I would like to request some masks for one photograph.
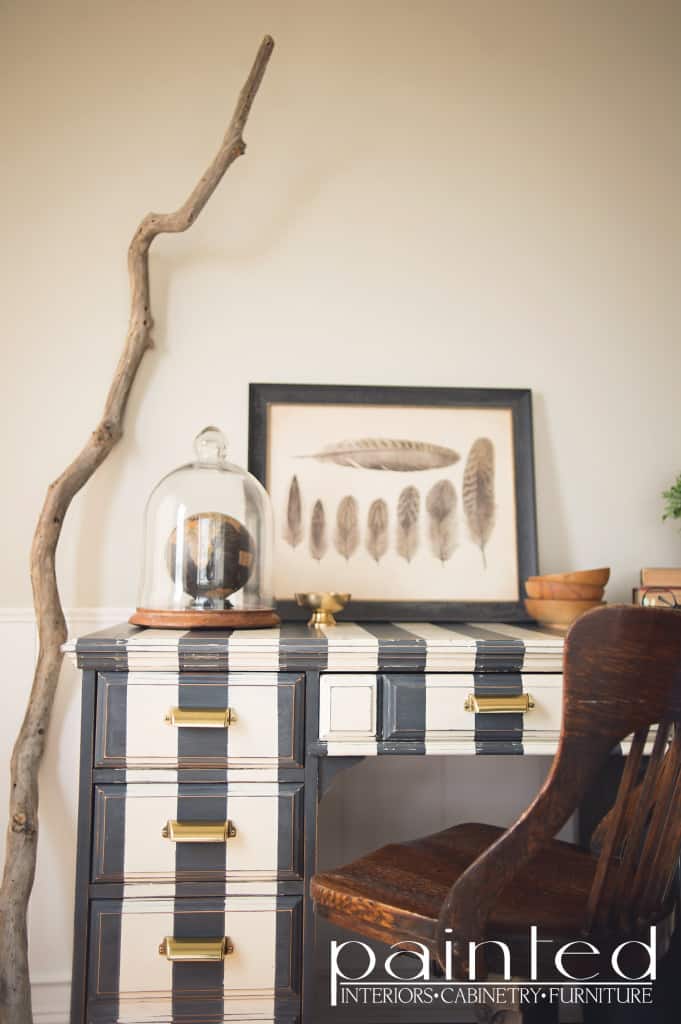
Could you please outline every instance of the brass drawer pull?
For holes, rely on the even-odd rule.
[[[181,822],[174,820],[168,820],[162,830],[163,837],[177,843],[223,843],[228,839],[236,836],[237,831],[231,820],[220,822],[199,821],[189,822]]]
[[[236,720],[232,709],[194,709],[173,707],[164,715],[164,721],[170,725],[180,727],[203,728],[226,728]]]
[[[508,697],[468,694],[464,705],[465,711],[485,714],[490,713],[523,713],[528,712],[535,707],[535,701],[529,693],[509,696]]]
[[[225,956],[233,952],[233,945],[228,937],[223,937],[212,939],[182,939],[166,936],[159,945],[159,954],[171,962],[212,962],[223,961]]]

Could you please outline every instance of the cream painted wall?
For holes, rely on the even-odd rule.
[[[96,421],[124,333],[127,313],[126,246],[141,214],[180,203],[211,157],[260,38],[270,30],[278,44],[247,133],[249,148],[189,235],[161,240],[152,259],[157,350],[148,356],[131,402],[126,439],[79,500],[66,526],[60,562],[65,600],[70,605],[125,605],[135,600],[143,501],[158,476],[187,456],[194,433],[209,420],[225,426],[236,458],[245,459],[249,380],[509,386],[534,388],[541,567],[547,570],[611,563],[613,597],[625,597],[640,565],[681,560],[681,537],[659,522],[660,490],[681,467],[675,416],[681,367],[679,279],[681,248],[680,5],[660,0],[407,2],[397,0],[234,2],[24,0],[2,4],[4,141],[2,459],[7,488],[4,502],[2,603],[28,604],[27,552],[33,521],[46,481],[61,469]]]
[[[611,564],[610,598],[626,598],[641,564],[681,562],[681,536],[660,520],[660,491],[681,468],[677,408],[681,368],[679,274],[681,266],[680,5],[674,0],[403,0],[192,0],[40,0],[5,0],[0,5],[3,231],[1,264],[3,345],[1,463],[3,471],[1,607],[30,604],[26,553],[44,487],[85,439],[97,418],[124,335],[127,312],[126,245],[142,213],[178,205],[212,156],[261,35],[271,31],[278,45],[247,131],[249,147],[189,235],[161,240],[151,257],[157,348],[147,356],[130,406],[125,439],[73,508],[65,529],[59,564],[65,602],[72,607],[129,606],[135,602],[143,503],[155,480],[188,455],[193,434],[210,420],[225,427],[236,459],[245,460],[249,380],[531,387],[534,391],[540,558],[544,571]],[[77,715],[75,678],[69,677],[52,735],[43,796],[43,842],[33,920],[35,977],[63,985],[67,977]],[[1,776],[27,692],[33,630],[7,613],[2,640],[15,671],[5,684],[0,739]],[[461,813],[491,814],[484,772]],[[524,785],[529,796],[544,768],[527,766]],[[389,781],[376,784],[389,808]],[[62,951],[51,962],[46,936]],[[401,826],[397,809],[384,834]]]

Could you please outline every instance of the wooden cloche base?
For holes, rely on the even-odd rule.
[[[172,628],[189,629],[212,628],[233,628],[237,629],[260,628],[275,626],[281,622],[276,612],[270,609],[252,610],[248,611],[235,609],[208,611],[184,610],[179,611],[138,608],[128,621],[132,624],[154,628]]]

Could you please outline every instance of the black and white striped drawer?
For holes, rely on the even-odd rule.
[[[360,674],[324,673],[321,678],[319,738],[329,756],[415,753],[420,754],[507,754],[528,752],[549,754],[554,753],[560,730],[562,707],[562,676],[558,674],[491,673],[417,674],[400,673]]]
[[[303,764],[303,706],[304,678],[302,674],[286,673],[177,674],[170,673],[131,672],[127,673],[103,673],[98,676],[95,745],[95,768],[130,768],[271,767],[298,768]]]
[[[96,882],[133,884],[138,883],[177,883],[211,881],[254,882],[302,879],[303,787],[302,782],[282,783],[235,782],[228,785],[148,783],[122,785],[96,784],[94,788],[94,820],[91,880]]]
[[[302,896],[249,896],[224,899],[168,900],[158,899],[96,900],[92,901],[89,958],[88,1020],[99,1023],[148,1021],[169,1022],[224,1021],[297,1021],[300,998],[300,949]]]

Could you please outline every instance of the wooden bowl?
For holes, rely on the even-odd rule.
[[[603,598],[604,587],[595,585],[546,580],[540,577],[531,577],[526,581],[525,586],[528,597],[535,599],[584,600],[592,600],[599,601]]]
[[[564,582],[602,586],[606,585],[610,576],[610,568],[599,568],[599,569],[553,574],[547,574],[535,578],[549,581]]]
[[[524,603],[527,611],[532,618],[545,625],[565,631],[579,616],[593,608],[600,606],[605,603],[597,600],[563,600],[541,599],[526,599]]]

